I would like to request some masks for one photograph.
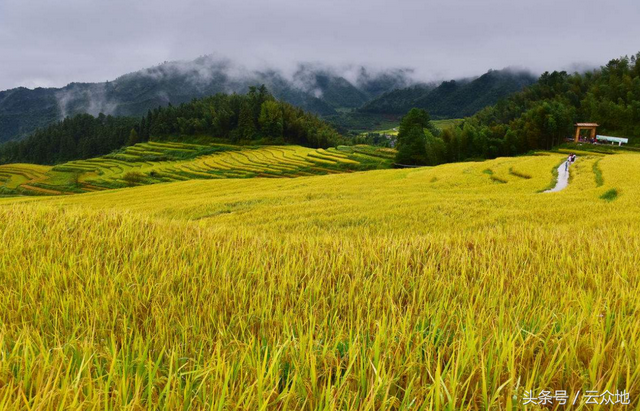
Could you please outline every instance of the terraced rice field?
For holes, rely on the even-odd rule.
[[[393,152],[366,146],[346,147],[316,150],[297,146],[280,146],[246,147],[223,145],[202,145],[166,142],[147,142],[128,147],[121,152],[93,159],[74,161],[52,167],[28,165],[0,165],[0,194],[11,195],[48,195],[90,192],[122,187],[196,179],[251,178],[255,177],[272,178],[307,176],[346,172],[374,168],[387,168],[392,161]]]
[[[460,124],[465,120],[461,119],[445,119],[443,120],[432,120],[431,122],[433,126],[441,130],[455,126]],[[397,136],[399,131],[397,126],[389,129],[368,131],[361,133],[362,135],[371,134],[369,133],[388,135],[393,136]]]
[[[0,195],[5,194],[15,194],[15,193],[36,195],[41,194],[61,194],[60,190],[54,190],[38,187],[38,185],[46,181],[51,177],[54,177],[56,173],[50,173],[52,167],[29,164],[11,164],[7,165],[0,165]]]
[[[175,182],[76,195],[1,199],[0,224],[4,247],[0,251],[0,410],[55,409],[432,410],[639,409],[640,389],[640,154],[581,155],[571,170],[570,186],[558,193],[545,193],[564,154],[543,153],[533,156],[416,169],[382,170],[282,179],[216,179]],[[273,169],[285,173],[328,165],[308,157],[338,162],[338,152],[269,150],[250,151],[251,161],[239,155],[204,160],[212,169],[249,174]],[[568,406],[524,404],[527,393],[565,390],[570,399]],[[586,392],[627,392],[629,405],[587,405]],[[270,158],[286,157],[286,164]]]

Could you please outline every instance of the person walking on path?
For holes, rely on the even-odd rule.
[[[565,172],[568,171],[569,166],[571,163],[572,156],[570,155],[569,155],[565,163]]]

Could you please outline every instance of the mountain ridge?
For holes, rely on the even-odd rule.
[[[445,81],[438,85],[422,83],[413,85],[407,88],[394,90],[383,94],[367,103],[357,111],[365,113],[380,114],[403,114],[414,107],[426,109],[433,117],[452,118],[459,118],[472,115],[483,108],[494,104],[502,98],[519,91],[536,82],[537,77],[525,70],[502,69],[504,70],[490,70],[486,73],[475,78]]]
[[[343,125],[365,121],[370,126],[376,122],[368,117],[400,116],[413,107],[426,108],[436,118],[454,118],[468,116],[535,81],[535,76],[507,70],[491,71],[474,78],[428,83],[418,82],[412,69],[398,68],[377,71],[361,66],[350,66],[346,69],[307,63],[299,63],[291,73],[267,67],[261,70],[245,68],[228,60],[203,55],[195,60],[168,62],[122,75],[111,81],[99,82],[73,82],[61,88],[34,88],[19,87],[0,92],[0,143],[12,140],[21,140],[37,130],[74,115],[81,114],[141,117],[159,106],[178,105],[219,93],[245,94],[250,87],[264,84],[276,98],[323,117],[343,131]]]
[[[411,69],[391,69],[385,72],[373,73],[363,66],[357,67],[351,81],[347,79],[336,69],[321,67],[311,64],[299,64],[291,76],[275,69],[251,70],[211,56],[204,56],[191,61],[166,62],[156,66],[125,74],[112,81],[88,83],[73,82],[63,87],[29,89],[23,86],[0,92],[0,142],[26,137],[37,129],[69,116],[82,113],[97,115],[101,113],[118,116],[140,116],[159,106],[176,105],[218,93],[246,93],[249,87],[265,84],[275,97],[319,115],[336,114],[339,108],[356,108],[385,91],[412,84]]]

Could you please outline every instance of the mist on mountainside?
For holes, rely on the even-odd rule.
[[[411,68],[372,68],[359,65],[332,66],[319,63],[301,63],[289,68],[284,67],[276,68],[267,64],[261,68],[250,68],[226,58],[209,55],[190,61],[167,62],[121,76],[112,81],[96,83],[73,83],[61,88],[18,88],[0,92],[0,142],[24,138],[38,128],[80,113],[138,117],[159,106],[176,105],[217,93],[246,93],[251,86],[265,85],[274,96],[310,112],[326,117],[342,130],[362,113],[401,114],[415,98],[406,98],[408,94],[419,92],[415,97],[420,105],[425,107],[448,105],[448,109],[436,111],[436,116],[454,116],[468,115],[506,95],[534,82],[536,77],[521,70],[512,75],[506,70],[493,72],[494,88],[483,86],[476,90],[470,85],[477,85],[484,77],[457,80],[454,96],[442,95],[450,86],[450,82],[422,81]],[[395,95],[401,95],[406,104],[395,101]],[[360,108],[360,114],[344,115]],[[499,72],[505,79],[495,82]],[[487,93],[483,98],[477,96],[483,91]],[[510,81],[517,77],[525,81]]]
[[[35,89],[19,88],[0,92],[0,142],[24,137],[39,128],[66,117],[81,113],[123,116],[141,116],[151,109],[170,104],[176,105],[201,97],[218,93],[246,93],[250,86],[265,84],[274,96],[304,109],[320,115],[335,115],[338,109],[356,108],[385,92],[416,83],[412,70],[402,68],[382,70],[372,69],[362,66],[329,67],[325,65],[306,63],[298,64],[293,71],[265,66],[262,70],[251,69],[227,59],[210,56],[204,56],[191,61],[166,62],[156,66],[120,76],[114,80],[100,83],[73,83],[61,88],[39,88]]]

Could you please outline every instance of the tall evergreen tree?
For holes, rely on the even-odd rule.
[[[269,138],[278,139],[283,137],[283,113],[279,104],[274,101],[263,101],[259,119],[260,129],[263,136]]]
[[[132,128],[129,134],[128,140],[127,143],[128,146],[132,146],[138,143],[139,141],[139,137],[137,131],[134,129],[136,128]]]
[[[253,139],[256,133],[256,128],[255,126],[253,113],[250,104],[246,102],[241,105],[238,121],[238,126],[236,132],[236,140],[248,140]]]
[[[398,151],[396,157],[396,163],[403,165],[426,165],[428,162],[428,157],[426,147],[426,141],[425,134],[422,128],[418,126],[414,126],[409,131],[405,131],[405,135],[403,137],[402,144],[398,144]]]
[[[397,164],[412,165],[425,165],[429,163],[426,146],[427,142],[424,130],[431,127],[429,114],[424,109],[413,108],[401,119],[397,141],[397,148],[398,152],[396,158]]]
[[[402,145],[402,139],[415,127],[422,129],[431,129],[430,116],[425,110],[416,108],[412,108],[402,119],[399,126],[398,141],[398,145]]]

